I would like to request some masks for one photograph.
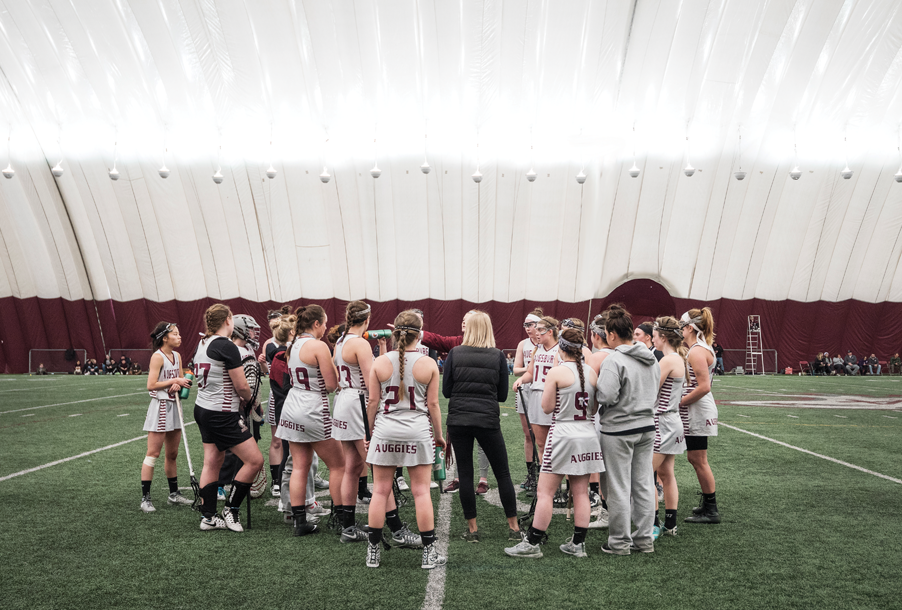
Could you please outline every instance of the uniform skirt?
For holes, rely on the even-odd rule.
[[[328,395],[292,388],[286,397],[276,433],[277,437],[288,442],[305,443],[319,442],[331,438],[332,420],[329,411]]]
[[[168,432],[176,430],[182,427],[177,408],[175,402],[171,400],[160,400],[155,398],[151,400],[148,410],[143,430],[150,432]]]
[[[599,438],[591,422],[555,422],[550,428],[546,442],[541,472],[565,475],[585,475],[605,471],[604,461]]]
[[[528,405],[527,405],[530,424],[534,424],[547,426],[551,426],[553,419],[553,414],[547,414],[542,410],[541,405],[543,390],[531,388],[527,396]]]
[[[521,393],[527,401],[530,393],[530,388],[531,384],[522,384],[520,387],[522,392],[518,391],[515,396],[516,413],[522,414],[525,412],[524,409],[523,401],[521,401]]]
[[[269,425],[274,426],[278,424],[275,411],[275,400],[274,393],[271,391],[269,395],[268,404],[266,414],[266,420]]]
[[[366,460],[369,464],[383,466],[403,466],[408,467],[434,463],[435,451],[431,422],[426,413],[405,412],[401,411],[387,415],[382,413],[377,415]]]
[[[670,455],[683,454],[686,450],[686,444],[683,423],[678,413],[674,412],[670,412],[654,416],[655,426],[654,453]]]
[[[682,420],[685,434],[687,436],[717,436],[718,417],[718,413],[716,405],[712,395],[708,393],[695,403],[687,406],[680,406],[680,416]]]
[[[334,401],[332,420],[333,425],[332,437],[340,441],[350,441],[363,440],[365,436],[363,417],[363,411],[361,407],[361,399],[363,395],[360,390],[349,388],[341,390]]]

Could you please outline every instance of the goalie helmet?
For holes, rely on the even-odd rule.
[[[243,339],[252,350],[257,350],[259,346],[260,327],[256,322],[253,317],[246,314],[236,314],[234,318],[233,338]]]

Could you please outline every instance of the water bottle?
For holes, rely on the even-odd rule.
[[[188,400],[190,393],[190,386],[188,387],[184,387],[180,389],[179,396],[181,400]],[[190,381],[193,386],[193,381],[195,377],[190,371],[185,374],[185,378]]]
[[[374,340],[382,338],[389,338],[393,331],[388,329],[384,330],[373,330],[367,331],[363,333],[363,338],[370,340]]]
[[[435,446],[435,458],[433,468],[434,478],[439,481],[443,481],[446,479],[445,456],[443,447]]]

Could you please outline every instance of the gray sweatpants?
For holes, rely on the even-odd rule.
[[[480,478],[487,478],[489,467],[489,461],[484,451],[480,445],[476,442],[477,449],[479,473]],[[457,460],[454,459],[448,473],[448,478],[452,480],[458,478],[457,473]]]
[[[291,513],[290,496],[290,480],[293,469],[293,457],[289,454],[283,471],[280,489],[280,496],[279,509],[283,512]],[[317,472],[319,459],[314,451],[311,467],[308,473],[305,504],[309,506],[315,501],[315,489],[314,478]]]
[[[656,506],[653,470],[653,447],[655,432],[653,431],[617,436],[601,434],[601,443],[606,469],[607,502],[609,515],[609,546],[615,553],[628,554],[631,544],[643,550],[653,548],[653,523]],[[636,529],[630,534],[631,515]]]

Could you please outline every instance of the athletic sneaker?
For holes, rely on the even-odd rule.
[[[391,538],[393,544],[400,548],[422,548],[423,545],[421,536],[410,531],[407,524],[403,524],[402,528],[397,531],[392,533]]]
[[[655,485],[657,490],[658,500],[659,505],[663,500],[664,494],[664,490],[662,485],[656,481]]]
[[[485,495],[489,489],[489,484],[485,481],[480,481],[476,489],[475,493],[478,495]]]
[[[340,537],[340,543],[350,543],[363,541],[367,540],[367,534],[363,531],[355,524],[342,530]]]
[[[203,531],[207,531],[219,529],[227,529],[226,523],[220,515],[216,514],[209,518],[205,517],[201,519],[200,528]]]
[[[659,526],[653,526],[653,541],[657,541],[660,537],[662,534],[662,528]]]
[[[193,502],[179,491],[175,491],[177,492],[170,493],[168,497],[168,503],[178,505],[191,505]]]
[[[523,530],[514,530],[509,528],[509,534],[508,541],[522,541],[524,538],[524,534]]]
[[[601,549],[604,553],[616,555],[625,556],[630,555],[630,548],[625,551],[621,551],[612,549],[607,542],[602,544]]]
[[[677,527],[676,525],[671,529],[669,529],[665,527],[662,528],[662,534],[665,535],[673,536],[677,536]]]
[[[401,491],[409,491],[409,487],[406,481],[403,476],[399,476],[396,480],[398,488]]]
[[[155,508],[152,502],[150,495],[143,495],[140,507],[143,512],[148,513],[155,512]]]
[[[607,509],[602,507],[599,511],[596,520],[590,522],[588,526],[589,529],[601,529],[608,528],[609,522],[609,517]]]
[[[321,504],[317,501],[315,501],[306,507],[306,512],[308,517],[313,516],[317,517],[330,514],[331,510],[326,508]]]
[[[325,490],[329,489],[329,481],[323,479],[317,474],[314,478],[314,483],[315,489],[320,490]]]
[[[317,532],[319,530],[318,525],[313,523],[307,522],[301,523],[299,519],[294,519],[294,529],[293,536],[298,537],[303,536]]]
[[[371,500],[372,494],[368,489],[358,493],[358,502],[362,504],[369,504]]]
[[[373,544],[368,542],[367,551],[366,566],[372,568],[379,568],[381,557],[381,549],[379,544]]]
[[[239,516],[237,508],[226,508],[223,512],[223,519],[228,529],[235,532],[244,532],[243,528],[240,522]]]
[[[593,509],[601,505],[601,498],[599,494],[595,492],[589,492],[590,503],[590,507]]]
[[[472,543],[476,543],[480,542],[480,534],[478,530],[471,532],[467,527],[461,535],[461,539]]]
[[[271,493],[272,497],[276,498],[280,498],[281,494],[280,493],[280,485],[276,484],[273,484],[271,488]]]
[[[459,491],[460,486],[458,480],[452,480],[445,488],[445,493],[455,493]]]
[[[523,538],[517,545],[510,547],[504,549],[505,553],[511,556],[529,558],[540,558],[544,556],[538,544],[534,545],[529,543],[527,539]]]
[[[585,543],[574,544],[572,536],[568,541],[559,547],[562,552],[580,558],[587,557],[587,554],[585,550]]]
[[[226,495],[225,491],[223,487],[218,487],[217,494],[217,501],[225,501],[226,499]]]
[[[434,543],[423,547],[421,569],[433,569],[438,566],[445,565],[447,560],[444,556],[438,554],[438,553]]]
[[[439,484],[435,481],[431,481],[430,484],[430,489],[435,489],[439,488]]]

